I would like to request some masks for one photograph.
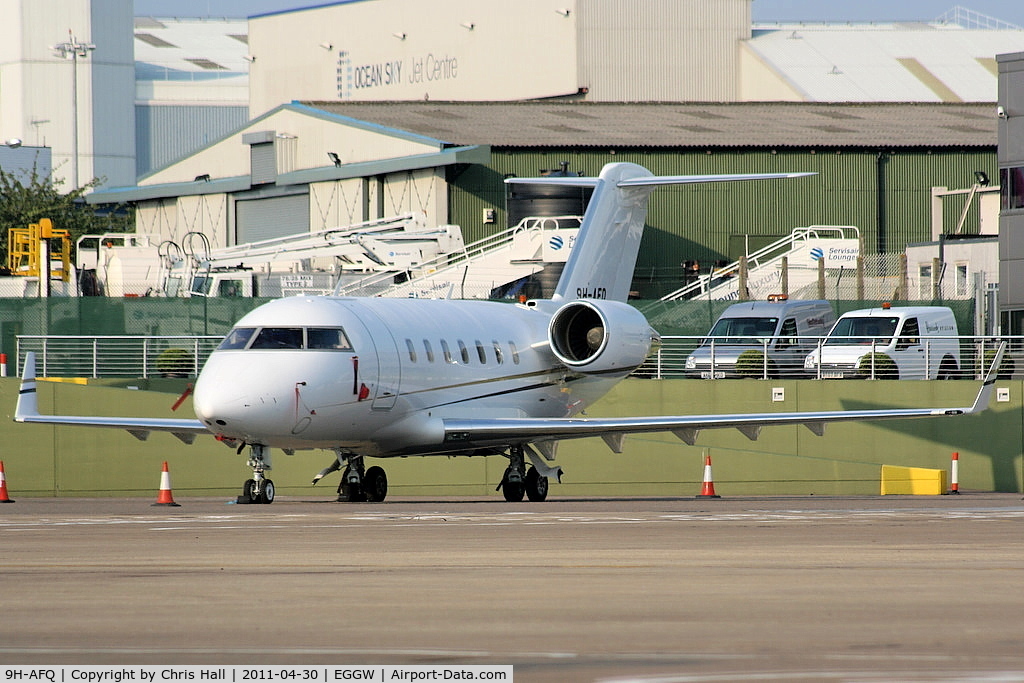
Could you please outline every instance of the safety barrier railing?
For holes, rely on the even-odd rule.
[[[1024,377],[1024,336],[968,336],[919,338],[918,344],[880,339],[872,340],[804,337],[781,340],[734,337],[664,336],[660,345],[632,375],[645,378],[688,378],[711,379],[746,378],[834,379],[843,378],[880,379],[980,379],[988,368],[1001,341],[1008,341],[1008,349],[1000,367],[1000,377]],[[37,356],[37,375],[44,377],[116,378],[195,377],[223,336],[127,336],[21,335],[17,336],[17,366],[13,369],[20,375],[26,353],[33,350]]]
[[[886,339],[803,337],[777,339],[761,338],[687,336],[664,336],[661,344],[633,374],[638,377],[719,379],[740,378],[768,379],[777,378],[804,379],[980,379],[994,358],[995,351],[1001,341],[1008,341],[1008,351],[1000,366],[1000,377],[1024,376],[1024,336],[938,336]]]
[[[154,378],[159,377],[195,377],[210,354],[222,340],[222,336],[100,336],[52,335],[18,335],[17,340],[17,369],[19,376],[27,353],[33,350],[37,355],[36,366],[37,375],[43,377],[99,378],[104,377]]]

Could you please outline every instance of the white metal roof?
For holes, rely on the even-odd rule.
[[[761,61],[801,94],[806,101],[833,102],[991,102],[997,99],[996,54],[1024,51],[1024,30],[967,30],[957,25],[933,23],[849,24],[794,24],[756,24],[747,45]]]
[[[246,19],[208,19],[135,17],[134,44],[137,81],[208,84],[229,79],[235,84],[241,81],[248,84],[248,25]]]

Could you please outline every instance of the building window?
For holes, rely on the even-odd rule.
[[[932,264],[923,264],[919,266],[919,274],[918,287],[919,299],[924,300],[932,300]]]
[[[968,263],[958,263],[955,265],[954,276],[954,283],[955,295],[960,296],[965,296],[969,293],[968,270]]]
[[[1000,183],[1001,209],[1005,210],[1024,209],[1024,167],[1000,168]]]

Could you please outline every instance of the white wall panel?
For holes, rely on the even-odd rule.
[[[588,99],[595,101],[729,101],[737,98],[739,90],[738,41],[750,37],[750,0],[644,0],[642,12],[634,0],[588,0],[578,5],[580,85],[589,89]]]
[[[477,0],[447,0],[442,4],[417,0],[379,0],[375,2],[342,3],[249,19],[249,46],[255,59],[250,69],[250,116],[255,116],[290,100],[511,100],[571,94],[577,91],[575,41],[577,0],[516,0],[512,2],[481,2]]]

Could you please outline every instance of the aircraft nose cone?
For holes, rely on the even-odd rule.
[[[236,436],[243,427],[248,403],[244,382],[245,374],[238,374],[211,358],[197,380],[193,396],[193,406],[197,418],[213,430]]]

